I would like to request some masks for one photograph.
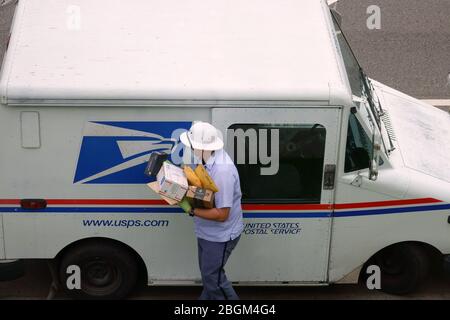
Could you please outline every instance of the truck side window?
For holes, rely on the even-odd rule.
[[[349,122],[348,127],[346,147],[345,168],[344,172],[346,173],[364,169],[369,168],[370,157],[372,150],[372,145],[371,140],[367,135],[363,128],[354,114],[350,114]]]
[[[321,124],[297,125],[257,124],[235,124],[229,127],[229,131],[233,132],[233,136],[228,135],[228,139],[234,139],[234,146],[233,159],[239,172],[242,192],[242,199],[244,203],[320,203],[321,195],[326,133],[326,129]],[[272,130],[278,130],[279,144],[278,171],[273,175],[261,175],[261,168],[267,168],[275,165],[272,163],[262,165],[260,153],[265,154],[274,161],[278,158],[271,154],[272,136]],[[261,150],[259,145],[260,139],[266,135],[268,144],[266,150]],[[244,164],[238,153],[243,149],[245,154]]]

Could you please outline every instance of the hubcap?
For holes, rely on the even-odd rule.
[[[96,257],[86,260],[82,265],[82,289],[90,294],[95,295],[102,295],[108,292],[113,291],[121,285],[122,276],[118,268],[115,264],[108,260],[103,257]]]

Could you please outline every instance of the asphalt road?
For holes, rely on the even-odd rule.
[[[343,28],[361,64],[372,78],[418,98],[429,99],[450,99],[450,88],[447,84],[447,77],[450,72],[450,0],[341,0],[337,6],[338,11],[343,15]],[[242,298],[247,299],[398,299],[398,297],[368,290],[358,285],[336,285],[329,287],[271,287],[267,288],[240,287],[236,289]],[[0,299],[26,298],[31,299],[41,299],[46,297],[51,279],[44,262],[32,261],[27,264],[27,274],[24,278],[10,282],[0,282]],[[197,287],[165,287],[140,289],[133,295],[133,299],[195,299],[201,290]],[[402,298],[415,299],[450,299],[450,280],[440,276],[435,276],[417,293]],[[3,56],[14,6],[0,7],[0,62]],[[366,12],[369,5],[378,5],[381,11],[381,30],[369,30],[366,23],[369,16]],[[60,293],[56,298],[65,299]]]
[[[6,45],[13,14],[14,12],[14,4],[10,4],[8,5],[0,6],[0,63],[3,59],[4,54],[6,47]],[[0,4],[3,2],[0,0]]]
[[[342,0],[337,4],[337,9],[343,16],[342,27],[361,64],[372,78],[415,97],[424,99],[433,98],[450,98],[450,88],[447,78],[450,72],[450,0],[435,0],[431,1],[417,0]],[[377,5],[380,9],[380,29],[369,30],[367,26],[367,20],[372,15],[366,14],[367,8],[372,5]]]
[[[234,287],[241,299],[250,300],[276,300],[280,299],[284,300],[311,299],[342,299],[349,300],[356,299],[379,300],[388,300],[409,299],[413,300],[422,299],[438,300],[445,299],[450,299],[450,280],[442,275],[434,275],[428,280],[426,284],[415,293],[405,296],[397,296],[386,294],[382,292],[369,290],[361,285],[336,285],[321,287]],[[0,299],[45,299],[48,295],[51,279],[46,263],[42,261],[36,260],[34,261],[28,261],[26,267],[26,275],[20,279],[8,282],[0,282]],[[146,299],[159,300],[195,300],[200,295],[201,287],[145,287],[136,289],[130,298],[136,300]],[[55,299],[69,299],[61,292],[55,296]]]

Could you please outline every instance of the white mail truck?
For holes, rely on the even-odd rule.
[[[12,25],[10,40],[2,66],[0,88],[0,269],[10,271],[27,259],[50,260],[61,285],[71,296],[87,298],[121,298],[127,296],[141,280],[152,286],[201,284],[192,219],[175,206],[169,206],[145,185],[152,180],[143,173],[152,151],[179,152],[179,135],[197,120],[210,122],[223,132],[229,154],[239,149],[246,162],[237,164],[241,183],[245,227],[239,245],[225,268],[234,285],[293,286],[356,283],[371,275],[367,270],[380,270],[381,290],[398,294],[408,293],[422,284],[435,263],[445,263],[450,250],[450,114],[370,79],[362,70],[340,28],[339,21],[324,0],[208,0],[144,0],[122,1],[100,0],[19,0]],[[67,287],[67,279],[78,267],[81,278],[81,289]],[[269,141],[269,145],[244,143],[252,139]]]

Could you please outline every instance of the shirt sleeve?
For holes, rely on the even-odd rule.
[[[231,208],[233,204],[234,189],[235,179],[231,168],[228,169],[229,166],[225,165],[218,171],[214,178],[214,181],[219,190],[219,191],[215,193],[215,204],[216,208]]]

